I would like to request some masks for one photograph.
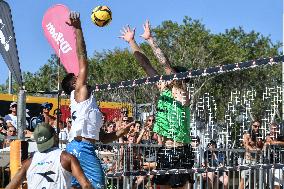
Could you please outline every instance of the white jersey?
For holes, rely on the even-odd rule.
[[[63,168],[60,161],[60,157],[62,152],[62,150],[58,148],[55,148],[55,149],[49,152],[45,153],[36,152],[33,157],[30,165],[27,171],[27,177],[28,189],[63,189],[70,188],[71,186],[71,180],[72,176],[70,172],[69,172]]]
[[[16,116],[12,114],[9,114],[5,116],[4,119],[6,122],[6,123],[10,122],[17,130],[17,116]]]
[[[75,91],[73,91],[72,90],[70,99],[71,103],[71,112],[72,124],[71,129],[69,133],[69,141],[73,141],[74,137],[79,136],[92,139],[99,140],[99,135],[100,129],[102,126],[102,115],[97,105],[96,99],[95,98],[93,94],[86,100],[82,102],[76,102],[74,94]]]

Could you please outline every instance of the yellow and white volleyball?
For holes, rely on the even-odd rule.
[[[112,13],[110,9],[108,8],[110,7],[104,6],[98,6],[94,8],[92,12],[91,17],[93,23],[100,27],[103,27],[107,25],[111,22],[112,18]]]

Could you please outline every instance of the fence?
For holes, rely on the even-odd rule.
[[[188,180],[193,180],[192,184],[187,184],[187,188],[201,189],[206,188],[218,188],[222,189],[230,188],[234,189],[243,188],[274,188],[274,185],[284,186],[284,179],[283,175],[284,165],[284,146],[274,145],[265,146],[262,150],[249,151],[242,148],[234,149],[215,148],[211,146],[205,148],[200,145],[196,146],[196,141],[192,142],[193,147],[189,147],[191,153],[187,153],[183,148],[177,147],[168,148],[157,144],[146,144],[120,143],[104,144],[98,143],[96,152],[101,160],[106,176],[106,184],[108,188],[124,189],[137,188],[160,188],[153,181],[160,176],[178,175],[182,177],[188,177]],[[1,163],[1,168],[0,183],[2,187],[9,181],[9,160],[9,146],[0,151]],[[59,147],[64,149],[66,146],[66,141],[61,141]],[[168,165],[162,162],[161,157],[167,158]],[[34,142],[30,142],[30,146],[35,146]],[[185,164],[189,164],[192,168],[188,168]],[[175,156],[182,157],[177,160]],[[188,155],[182,156],[184,154]]]

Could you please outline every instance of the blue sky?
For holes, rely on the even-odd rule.
[[[153,27],[160,25],[163,20],[172,20],[181,23],[184,16],[188,16],[194,19],[199,19],[212,33],[222,33],[226,29],[241,26],[247,31],[254,30],[261,33],[265,36],[271,36],[273,43],[277,41],[282,42],[282,1],[278,0],[237,0],[233,1],[223,0],[147,0],[140,1],[130,0],[47,0],[43,1],[33,0],[6,0],[10,5],[12,12],[22,72],[23,71],[37,72],[40,67],[46,63],[53,51],[45,38],[41,25],[42,18],[46,10],[53,5],[58,3],[67,5],[71,10],[80,11],[88,54],[90,56],[96,51],[111,50],[115,48],[128,48],[127,44],[119,38],[120,30],[124,25],[129,24],[137,29],[137,39],[138,43],[142,42],[138,35],[143,32],[142,24],[148,17]],[[91,22],[90,17],[92,9],[99,5],[106,5],[111,8],[113,15],[113,20],[109,26],[101,28],[97,27]],[[8,69],[1,56],[0,59],[0,65],[3,65],[0,71],[0,84],[4,84],[8,76]]]

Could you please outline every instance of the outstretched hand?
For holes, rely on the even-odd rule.
[[[152,37],[151,32],[150,24],[149,19],[148,21],[147,19],[143,25],[144,33],[141,35],[139,36],[145,39],[146,40],[150,39]]]
[[[129,43],[129,42],[134,40],[135,32],[136,28],[133,28],[131,31],[131,28],[129,26],[128,24],[125,28],[124,26],[122,31],[121,29],[121,33],[122,35],[118,37],[124,40]]]
[[[135,122],[130,122],[132,123],[128,123],[128,124],[124,126],[123,131],[124,134],[126,134],[130,132],[130,130],[131,126],[135,125]]]
[[[77,29],[81,29],[81,27],[80,14],[77,12],[71,11],[69,15],[69,22],[66,22],[67,25],[72,26]]]

